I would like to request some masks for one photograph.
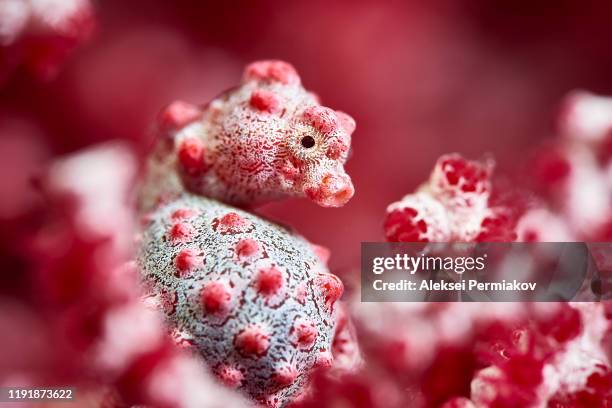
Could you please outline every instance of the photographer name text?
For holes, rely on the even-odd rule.
[[[372,286],[375,291],[474,291],[534,291],[538,283],[530,282],[508,281],[504,280],[500,282],[482,282],[474,279],[455,281],[450,281],[442,280],[438,281],[430,280],[423,280],[419,282],[404,280],[393,282],[386,282],[381,279],[373,280]]]

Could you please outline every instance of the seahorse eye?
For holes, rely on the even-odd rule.
[[[308,149],[314,147],[315,145],[315,139],[311,136],[304,136],[301,140],[301,144],[303,147]]]

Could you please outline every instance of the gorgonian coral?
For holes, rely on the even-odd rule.
[[[193,358],[174,347],[157,312],[143,303],[138,274],[130,261],[132,249],[134,214],[129,203],[137,163],[125,147],[110,145],[91,149],[55,162],[38,182],[46,205],[29,233],[20,239],[24,275],[16,281],[13,295],[21,294],[20,302],[3,297],[0,312],[0,326],[4,334],[0,342],[3,351],[0,381],[9,386],[63,386],[69,384],[77,389],[79,404],[95,406],[128,406],[144,404],[157,407],[243,406],[243,401],[220,387]]]
[[[313,397],[297,403],[295,407],[335,407],[340,401],[348,407],[493,407],[540,406],[577,407],[606,406],[610,401],[609,386],[612,379],[605,340],[610,328],[610,316],[606,317],[604,304],[583,304],[575,306],[558,303],[539,304],[493,303],[485,307],[477,303],[418,304],[412,303],[389,303],[367,304],[355,302],[351,308],[360,336],[360,343],[366,364],[363,369],[338,375],[320,373],[315,379]]]
[[[441,157],[436,163],[428,181],[414,193],[407,195],[399,201],[389,205],[384,225],[385,235],[388,241],[397,242],[443,242],[456,241],[460,242],[511,241],[515,239],[514,226],[514,216],[507,207],[490,205],[492,161],[470,161],[457,154],[449,154]]]
[[[0,4],[0,74],[7,75],[17,66],[23,65],[37,76],[44,79],[48,78],[56,73],[61,63],[72,50],[81,42],[89,37],[95,25],[93,7],[88,0],[3,0]]]
[[[609,198],[612,191],[612,183],[610,175],[612,157],[609,153],[612,137],[612,99],[581,91],[574,91],[564,101],[559,123],[560,137],[545,144],[536,151],[529,168],[530,175],[534,182],[532,187],[543,197],[541,204],[534,209],[539,215],[527,214],[525,219],[519,224],[520,239],[533,241],[562,240],[609,241],[612,222],[612,206]],[[556,236],[551,236],[553,231],[557,232]]]
[[[612,316],[609,303],[493,303],[484,307],[480,304],[365,304],[355,301],[350,304],[367,368],[339,375],[319,374],[314,382],[316,396],[299,402],[298,407],[330,407],[340,402],[350,407],[517,407],[584,407],[612,405],[612,383],[611,352]],[[609,161],[600,153],[612,128],[610,101],[587,94],[577,94],[571,97],[565,124],[565,139],[547,148],[534,170],[534,179],[545,182],[534,199],[533,192],[516,209],[492,200],[491,161],[468,161],[457,154],[444,155],[438,160],[428,181],[415,192],[388,207],[384,227],[386,239],[395,242],[426,242],[559,241],[600,236],[609,219],[609,184],[604,176]],[[602,279],[609,275],[610,262],[604,251],[594,253]],[[601,295],[603,289],[596,286],[592,288],[594,296]],[[586,197],[593,198],[593,202],[584,203]]]

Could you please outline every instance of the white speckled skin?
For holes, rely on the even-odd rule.
[[[197,194],[242,207],[254,206],[282,198],[306,196],[320,205],[330,207],[342,206],[352,197],[354,190],[350,177],[345,173],[344,165],[347,160],[355,123],[349,115],[320,105],[315,95],[303,88],[298,75],[289,64],[277,61],[259,61],[248,66],[240,85],[222,94],[203,107],[187,106],[193,113],[188,121],[176,120],[173,126],[164,129],[148,164],[141,193],[141,204],[145,212],[170,195],[179,193],[185,189]],[[196,174],[187,174],[181,166],[180,154],[181,144],[188,139],[202,146],[202,170]],[[283,69],[286,77],[264,76],[252,72],[258,69]],[[312,144],[302,145],[303,138],[307,138]]]
[[[320,284],[321,277],[329,277],[326,266],[319,260],[306,240],[293,232],[248,213],[207,198],[184,193],[180,198],[160,207],[148,217],[148,224],[143,229],[138,260],[145,282],[150,285],[151,293],[162,305],[174,336],[178,343],[196,348],[214,372],[228,366],[241,371],[243,379],[238,387],[255,399],[270,406],[284,406],[302,387],[310,370],[322,357],[330,354],[335,322],[333,302],[327,302],[326,295]],[[248,325],[258,324],[269,333],[269,349],[260,357],[240,354],[235,345],[235,336]],[[222,282],[230,287],[231,299],[228,313],[217,315],[207,313],[200,299],[203,286],[212,281]],[[266,296],[256,289],[257,268],[274,265],[283,271],[283,288],[273,296]],[[296,319],[308,319],[317,329],[316,341],[306,349],[294,346],[291,339],[292,329]],[[183,277],[177,277],[175,259],[178,253],[187,248],[193,249],[201,255],[197,264]],[[229,213],[236,213],[246,226],[235,233],[222,232],[222,228],[218,227],[219,219]],[[282,387],[273,378],[279,368],[288,364],[296,369],[297,377],[293,383]],[[254,239],[259,245],[259,250],[250,257],[238,257],[235,249],[238,242],[246,238]],[[173,241],[169,233],[176,222],[191,225],[192,235],[180,241]],[[191,210],[192,215],[177,220],[176,210]]]

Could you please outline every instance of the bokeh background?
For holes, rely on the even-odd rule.
[[[243,66],[252,60],[274,58],[287,60],[296,66],[306,87],[318,93],[325,105],[350,113],[358,121],[348,168],[357,189],[352,202],[340,209],[322,209],[302,199],[267,205],[259,211],[295,228],[311,240],[332,249],[331,268],[339,274],[359,268],[359,242],[382,240],[382,219],[386,205],[414,189],[426,177],[438,155],[456,150],[473,159],[488,153],[495,155],[500,173],[512,174],[532,146],[555,134],[555,119],[560,98],[575,87],[599,93],[612,95],[612,3],[604,1],[498,1],[476,0],[419,2],[343,1],[292,1],[107,0],[95,2],[97,27],[92,37],[70,55],[56,75],[42,80],[19,66],[3,77],[0,86],[0,175],[0,219],[12,219],[29,205],[24,193],[31,172],[55,156],[108,139],[126,139],[142,154],[151,146],[151,126],[158,109],[176,99],[202,104],[238,82]]]

